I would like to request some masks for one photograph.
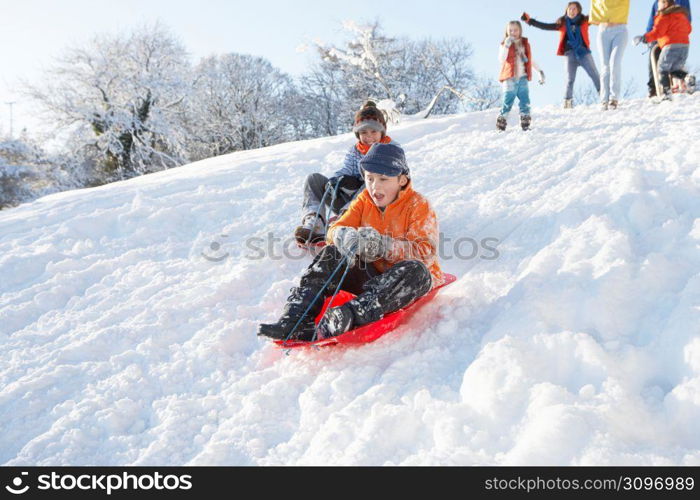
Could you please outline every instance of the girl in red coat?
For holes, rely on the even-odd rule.
[[[527,12],[523,13],[521,19],[531,26],[545,30],[559,31],[559,43],[557,51],[557,55],[566,57],[566,65],[568,77],[564,100],[564,108],[573,108],[573,90],[578,68],[582,67],[592,80],[597,92],[600,93],[600,77],[590,50],[589,27],[588,16],[583,15],[581,4],[577,1],[568,3],[565,14],[553,23],[544,23],[531,18]]]

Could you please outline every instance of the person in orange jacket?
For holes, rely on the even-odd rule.
[[[600,93],[600,77],[590,49],[589,30],[589,17],[583,14],[580,1],[568,2],[565,14],[553,23],[543,23],[531,17],[527,12],[523,12],[521,19],[529,25],[540,29],[559,32],[559,40],[557,55],[566,57],[566,65],[568,77],[564,99],[564,108],[573,108],[573,92],[577,70],[580,66],[585,70],[593,82],[597,92]]]
[[[385,315],[405,307],[445,281],[438,262],[438,225],[437,218],[428,201],[412,188],[410,173],[403,150],[396,145],[375,143],[360,161],[366,187],[328,231],[327,244],[302,275],[298,287],[293,288],[279,322],[259,325],[258,335],[279,339],[293,338],[303,340],[333,337],[360,326],[379,320]],[[357,295],[354,299],[340,306],[329,309],[316,327],[313,320],[321,311],[324,299],[339,288]],[[347,274],[341,284],[342,268],[349,263]]]
[[[652,52],[648,64],[648,80],[647,85],[649,98],[657,97],[657,92],[654,71],[652,67],[652,57],[657,65],[661,50],[656,42],[647,44]],[[647,23],[646,32],[653,31],[654,20],[658,13],[658,0],[653,0],[650,15]],[[684,8],[688,11],[689,19],[692,26],[692,14],[690,4],[690,0],[675,0],[675,4]],[[686,78],[688,86],[688,91],[693,92],[695,85],[695,79],[694,75],[688,75]]]
[[[671,100],[671,76],[684,80],[687,75],[685,65],[689,50],[689,35],[692,30],[687,10],[680,6],[675,4],[674,0],[658,0],[658,12],[654,20],[653,29],[645,34],[634,38],[634,43],[638,44],[643,41],[647,43],[657,41],[661,51],[658,62],[658,69],[660,76],[660,82],[663,89],[663,100]]]

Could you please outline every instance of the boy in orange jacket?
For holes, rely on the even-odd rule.
[[[658,62],[658,69],[660,76],[660,82],[663,89],[663,100],[671,100],[671,76],[683,80],[688,75],[685,66],[689,50],[689,35],[692,30],[687,10],[680,6],[675,4],[674,0],[658,0],[658,12],[654,20],[653,29],[644,35],[635,37],[634,42],[638,45],[641,41],[648,42],[657,41],[661,51]]]
[[[292,289],[282,316],[277,323],[259,325],[258,335],[285,340],[294,329],[293,338],[303,340],[332,337],[380,319],[385,315],[405,307],[443,282],[443,275],[437,260],[438,237],[437,218],[428,201],[412,189],[409,169],[402,149],[394,144],[375,143],[359,163],[364,175],[366,188],[351,204],[348,209],[328,230],[327,244],[302,275],[299,286]],[[342,306],[329,309],[316,327],[313,320],[321,311],[324,297],[330,296],[339,287],[358,296]],[[340,283],[342,272],[333,273],[343,261],[352,263],[344,280]]]

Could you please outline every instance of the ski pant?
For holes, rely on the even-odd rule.
[[[566,66],[568,77],[565,95],[565,99],[572,99],[573,95],[574,85],[578,68],[582,67],[590,77],[594,84],[597,92],[600,93],[600,77],[595,64],[592,54],[590,52],[580,59],[576,57],[573,50],[570,50],[565,53],[566,61]]]
[[[622,60],[628,37],[628,33],[626,23],[621,25],[605,26],[599,27],[598,34],[598,43],[601,60],[600,87],[601,85],[600,94],[601,102],[607,102],[610,100],[619,100],[621,93],[621,82]]]
[[[323,208],[321,202],[329,179],[320,173],[314,173],[307,176],[304,185],[303,190],[302,217],[310,213],[315,213],[320,210],[320,218],[325,222],[329,222],[325,220],[327,207],[330,207],[337,214],[345,210],[354,197],[361,192],[364,186],[359,189],[353,190],[347,189],[342,187],[337,190],[334,200],[332,190],[326,195]]]
[[[530,104],[528,80],[526,76],[524,76],[518,79],[512,78],[502,81],[503,93],[503,101],[500,115],[507,116],[512,108],[517,96],[519,103],[520,115],[530,115]]]
[[[385,315],[405,307],[418,298],[429,292],[432,287],[432,277],[426,265],[418,260],[403,260],[382,273],[378,273],[371,263],[359,262],[350,268],[342,284],[339,283],[345,268],[345,263],[338,270],[320,298],[313,305],[308,313],[312,318],[318,315],[322,308],[324,297],[330,297],[337,288],[358,295],[347,304],[353,309],[354,325],[358,326],[379,320]],[[316,257],[312,263],[301,276],[297,296],[306,298],[306,307],[344,258],[334,245],[327,245]],[[302,304],[298,304],[296,309],[299,310]]]
[[[675,77],[683,80],[687,74],[685,70],[685,64],[688,56],[689,48],[689,44],[671,44],[664,47],[661,51],[658,62],[658,69],[660,77],[660,82],[664,90],[669,89],[671,85],[670,78]]]

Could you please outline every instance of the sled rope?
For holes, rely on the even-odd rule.
[[[329,303],[329,308],[331,307],[337,295],[341,288],[345,278],[349,270],[352,265],[353,261],[345,256],[343,260],[347,260],[347,264],[338,284],[333,294]],[[312,342],[317,340],[318,329],[316,328],[312,337]],[[343,262],[341,259],[341,264]]]
[[[327,233],[329,223],[332,213],[333,207],[335,204],[337,197],[337,192],[341,183],[337,182],[336,183],[331,197],[331,201],[326,213],[325,227],[324,228]]]
[[[287,341],[289,340],[303,320],[307,315],[310,310],[325,290],[339,270],[345,263],[347,256],[344,256],[338,264],[333,272],[328,279],[324,282],[323,286],[315,296],[307,307],[290,332],[286,337],[283,342],[283,346],[286,346]]]
[[[321,209],[324,205],[324,203],[330,191],[330,186],[326,186],[324,193],[321,199],[318,207],[315,213],[315,217],[311,226],[310,235],[313,231],[320,215]],[[328,222],[324,221],[324,229],[326,226]]]

